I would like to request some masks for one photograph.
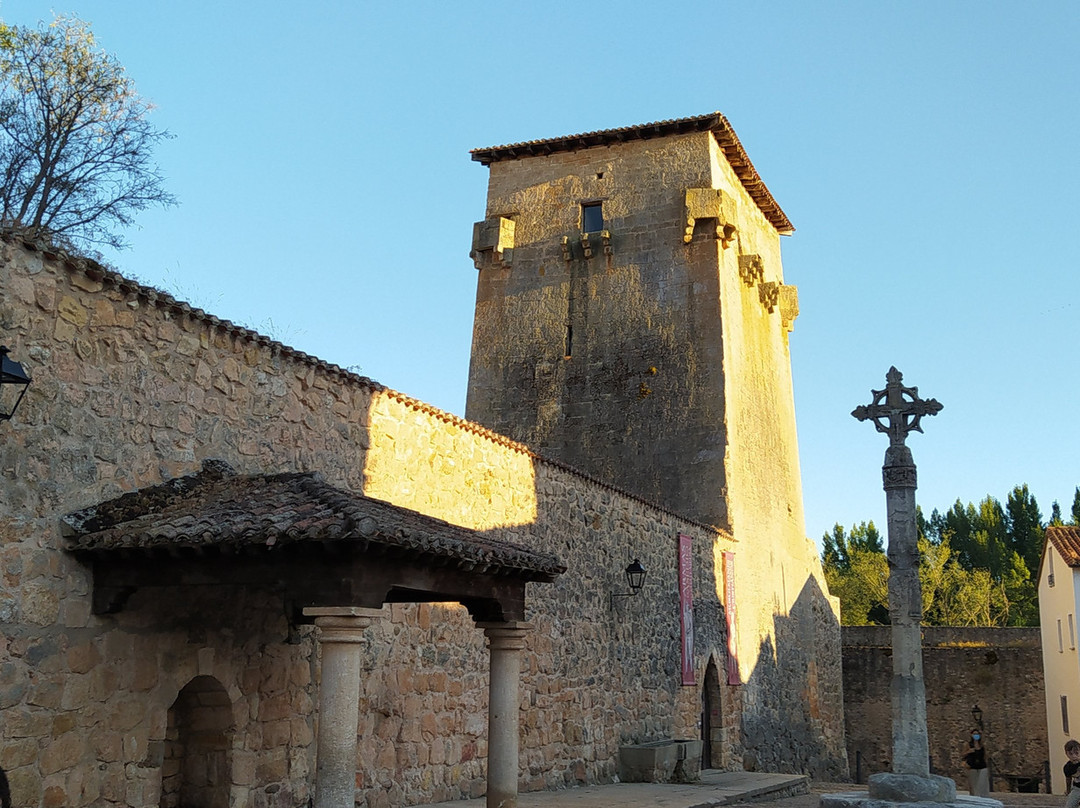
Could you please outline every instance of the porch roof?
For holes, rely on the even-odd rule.
[[[222,461],[206,461],[200,473],[130,493],[62,517],[67,550],[95,567],[95,612],[118,611],[131,590],[144,586],[192,583],[250,583],[285,588],[292,596],[296,620],[305,606],[360,606],[377,608],[386,602],[455,600],[464,603],[478,620],[524,619],[524,583],[553,581],[566,568],[554,555],[517,545],[376,499],[328,485],[317,473],[238,475]]]

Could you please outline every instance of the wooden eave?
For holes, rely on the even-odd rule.
[[[717,111],[706,115],[648,123],[635,126],[597,131],[470,150],[472,159],[486,166],[496,162],[536,156],[544,156],[559,152],[570,152],[588,148],[696,132],[711,132],[743,186],[770,223],[783,235],[790,235],[795,229],[762,180],[726,117]]]
[[[67,550],[93,568],[93,613],[112,613],[121,610],[135,591],[149,587],[242,586],[267,588],[281,593],[291,622],[304,622],[304,607],[378,607],[393,602],[460,602],[478,620],[496,622],[525,619],[525,584],[552,581],[566,569],[557,558],[387,503],[330,486],[316,474],[236,475],[223,463],[209,460],[203,472],[129,494],[63,517]]]

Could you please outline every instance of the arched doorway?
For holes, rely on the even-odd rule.
[[[161,808],[228,808],[231,778],[230,773],[229,738],[232,721],[231,701],[223,686],[212,676],[198,676],[191,680],[180,692],[168,713],[162,776]]]
[[[718,667],[711,656],[705,674],[702,689],[702,768],[723,768],[723,718],[721,698],[722,690],[720,686]]]

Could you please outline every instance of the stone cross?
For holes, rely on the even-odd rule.
[[[883,478],[887,501],[889,578],[888,591],[892,641],[893,674],[891,684],[893,758],[893,775],[871,777],[869,796],[898,801],[950,802],[949,790],[955,797],[955,784],[949,779],[930,776],[921,641],[922,599],[918,571],[917,526],[915,501],[916,469],[905,438],[912,431],[922,431],[920,421],[923,416],[937,414],[943,407],[935,399],[919,399],[917,388],[902,386],[902,374],[892,366],[886,376],[886,389],[872,391],[873,400],[870,405],[857,407],[851,414],[860,421],[872,420],[877,430],[889,435],[890,443],[885,455]]]

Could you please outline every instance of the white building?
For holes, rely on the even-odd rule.
[[[1080,658],[1077,648],[1077,616],[1080,612],[1080,526],[1052,526],[1047,528],[1038,586],[1045,684],[1047,724],[1053,793],[1064,794],[1067,790],[1062,769],[1066,760],[1063,748],[1065,741],[1080,736]]]

